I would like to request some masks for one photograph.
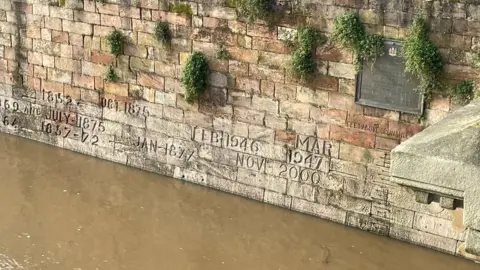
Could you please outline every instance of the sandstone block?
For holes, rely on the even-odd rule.
[[[37,4],[33,4],[33,8],[32,10],[33,14],[38,15],[49,16],[49,6],[47,5],[43,5],[39,3],[35,3]]]
[[[368,216],[369,215],[364,215],[352,212],[347,212],[346,225],[354,227],[364,230],[382,235],[388,235],[389,231],[389,224],[387,221]]]
[[[237,17],[235,10],[235,9],[218,5],[199,4],[198,13],[199,16],[210,17],[228,20],[235,20]]]
[[[353,64],[349,64],[334,62],[329,62],[328,71],[328,75],[335,77],[338,77],[348,79],[355,79],[356,72]]]
[[[279,70],[270,68],[264,66],[252,64],[250,64],[249,75],[254,78],[261,79],[267,79],[272,81],[277,82],[283,83],[285,80],[285,74],[283,70]]]
[[[390,228],[390,237],[395,238],[409,242],[415,243],[424,246],[426,246],[433,249],[440,250],[447,253],[454,254],[456,249],[456,240],[447,238],[424,232],[405,227],[400,225],[392,224]]]
[[[346,211],[330,206],[320,204],[300,199],[294,198],[292,200],[292,205],[291,209],[316,216],[343,224],[346,222]]]
[[[60,7],[50,6],[50,14],[49,16],[54,18],[58,18],[66,20],[71,20],[73,17],[73,10]]]
[[[172,122],[161,119],[149,117],[146,122],[147,129],[171,136],[179,138],[187,139],[187,140],[191,139],[191,127],[185,124],[177,123]]]
[[[62,20],[62,27],[63,31],[84,35],[92,35],[93,33],[93,28],[91,24],[80,22],[75,22],[67,20]]]
[[[119,15],[119,5],[115,4],[103,3],[97,3],[96,5],[96,9],[97,9],[99,13],[104,14],[115,15]]]
[[[104,87],[104,91],[107,93],[112,94],[118,96],[124,96],[124,97],[128,96],[128,90],[129,86],[128,84],[120,83],[105,82]]]
[[[330,170],[333,171],[339,172],[350,175],[357,178],[357,179],[361,180],[365,179],[367,170],[366,171],[366,166],[363,164],[355,163],[334,158],[332,158],[330,162]]]
[[[61,44],[39,39],[34,39],[33,42],[33,50],[40,53],[48,55],[59,56],[61,56]]]
[[[139,73],[137,77],[137,83],[142,86],[149,87],[147,88],[162,89],[164,88],[164,78],[156,75],[155,74]],[[154,91],[153,89],[151,90]]]
[[[212,128],[213,121],[211,116],[199,113],[200,112],[184,111],[184,122],[189,125],[192,126],[196,126],[208,128]]]
[[[265,114],[264,112],[261,112],[244,108],[238,107],[234,107],[234,118],[237,120],[249,123],[254,124],[262,125],[264,120]]]
[[[295,198],[299,198],[305,200],[313,202],[315,199],[315,190],[316,190],[312,185],[294,181],[289,181],[287,185],[287,195],[289,195]]]
[[[155,70],[155,64],[153,60],[144,59],[135,57],[131,57],[130,60],[130,68],[131,66],[132,70],[139,71],[150,72],[154,72]]]
[[[313,136],[317,133],[317,126],[315,123],[298,120],[294,119],[290,119],[288,122],[288,126],[287,129],[294,131],[299,134],[301,134]]]
[[[101,77],[104,75],[105,71],[105,66],[99,64],[91,63],[93,62],[82,61],[82,74],[85,75],[97,77]]]
[[[267,203],[275,205],[289,209],[291,205],[292,199],[292,197],[288,195],[281,194],[273,191],[265,190],[264,199],[263,201]]]
[[[170,120],[172,120],[178,122],[182,122],[183,120],[184,115],[183,114],[183,110],[172,107],[165,106],[163,109],[163,118]]]
[[[265,127],[253,125],[249,125],[248,130],[249,138],[267,142],[268,143],[272,143],[273,145],[275,134],[275,130],[271,129]]]
[[[452,221],[419,213],[416,213],[414,219],[413,228],[418,230],[427,232],[431,234],[439,235],[445,237],[462,241],[466,240],[465,239],[465,233],[461,232],[455,231],[452,225]]]
[[[293,84],[291,84],[275,83],[275,97],[281,100],[296,100],[297,86]]]
[[[77,72],[81,70],[81,62],[79,61],[65,58],[55,57],[55,67],[58,69],[66,71]]]
[[[155,103],[161,104],[163,105],[175,107],[176,105],[176,101],[177,97],[175,93],[169,93],[161,91],[156,91],[155,98]]]
[[[278,106],[278,101],[268,98],[258,97],[260,96],[253,95],[252,98],[252,106],[255,108],[261,108],[259,109],[264,110],[267,112],[274,114],[278,113],[278,109],[279,105]]]
[[[72,84],[74,86],[90,89],[94,89],[94,77],[73,73]]]
[[[90,12],[79,10],[75,10],[73,15],[74,19],[74,21],[83,22],[85,23],[99,25],[100,23],[100,14],[92,12]],[[61,18],[67,20],[72,18],[70,17],[66,17],[68,18]]]
[[[218,87],[227,87],[227,76],[221,73],[217,72],[211,72],[208,77],[208,83],[213,86]]]
[[[240,168],[238,170],[237,181],[251,186],[254,186],[285,194],[286,190],[286,179],[272,177],[272,176]]]
[[[285,45],[282,41],[275,39],[258,37],[254,37],[252,40],[252,49],[277,53],[286,53],[287,49]]]
[[[67,71],[63,71],[55,69],[48,68],[47,78],[50,80],[68,84],[71,84],[72,80],[72,73]]]
[[[285,115],[289,115],[287,116],[291,118],[304,119],[308,119],[309,117],[310,105],[302,103],[298,103],[289,101],[281,101],[280,104],[280,114]]]
[[[253,50],[249,50],[236,47],[232,47],[228,48],[228,52],[231,54],[233,60],[236,60],[242,62],[253,63],[257,63],[259,55],[258,51]]]
[[[301,86],[297,87],[297,94],[296,96],[298,101],[305,103],[310,103],[319,106],[326,106],[328,103],[328,92],[324,91],[317,90],[316,92],[315,90],[305,87]]]

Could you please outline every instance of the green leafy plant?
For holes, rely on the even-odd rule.
[[[274,2],[271,0],[237,0],[233,3],[235,4],[229,3],[237,8],[237,12],[240,16],[245,17],[248,23],[252,23],[258,19],[265,20],[271,27],[273,22],[274,8]],[[229,1],[232,2],[233,0]]]
[[[185,3],[180,3],[176,4],[171,2],[169,4],[169,11],[171,12],[183,14],[192,15],[193,13],[192,8],[189,4]]]
[[[480,48],[476,47],[472,52],[472,66],[476,68],[480,68]]]
[[[420,80],[420,85],[418,90],[428,95],[433,91],[441,88],[441,84],[439,78],[443,68],[443,62],[438,48],[429,40],[426,26],[424,20],[418,16],[408,29],[408,34],[404,40],[403,49],[403,54],[405,61],[405,72],[412,74]]]
[[[316,29],[312,27],[302,27],[297,30],[296,38],[296,49],[292,55],[290,62],[289,68],[291,72],[299,77],[302,81],[306,80],[307,76],[315,71],[317,65],[313,58],[314,51],[316,47],[325,41],[325,37]]]
[[[190,103],[197,99],[200,94],[204,92],[206,85],[209,72],[209,68],[206,56],[200,52],[193,52],[187,59],[182,69],[181,74],[181,82],[185,90],[185,100]]]
[[[109,45],[110,49],[110,51],[113,55],[117,56],[122,53],[123,53],[124,44],[125,42],[125,38],[122,33],[118,30],[113,30],[107,37],[107,41]]]
[[[474,99],[475,95],[475,84],[473,81],[469,80],[462,80],[461,82],[456,85],[453,89],[452,98],[456,101],[462,103],[467,103],[473,99]]]
[[[171,37],[171,32],[169,28],[169,24],[166,22],[157,22],[155,26],[154,32],[155,34],[155,38],[165,46],[169,46],[171,41],[172,35]]]
[[[351,50],[354,58],[354,63],[356,66],[357,71],[359,71],[361,66],[361,61],[368,61],[372,62],[372,66],[376,59],[383,54],[384,38],[377,34],[371,34],[367,33],[362,23],[361,23],[358,15],[352,12],[347,12],[335,18],[334,23],[334,28],[331,39],[335,42],[342,48]]]
[[[215,58],[221,60],[227,60],[231,59],[231,55],[223,45],[220,45],[217,49],[215,53]]]
[[[107,68],[107,70],[104,77],[104,80],[108,82],[117,82],[119,79],[118,75],[116,74],[114,69],[112,65],[109,65]]]
[[[237,7],[237,4],[238,0],[225,0],[225,5],[226,7],[235,8]]]

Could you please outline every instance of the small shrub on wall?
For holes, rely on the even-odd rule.
[[[117,82],[119,79],[118,75],[116,74],[114,69],[112,65],[109,65],[106,72],[104,76],[104,80],[108,82]]]
[[[477,96],[475,96],[476,88],[475,84],[473,81],[469,80],[463,80],[454,87],[453,86],[452,99],[455,101],[462,104],[465,104],[469,102]]]
[[[169,47],[171,42],[171,37],[172,39],[171,33],[169,28],[169,24],[166,22],[157,22],[154,30],[156,40],[160,42],[164,47]]]
[[[273,19],[275,2],[272,0],[227,0],[227,6],[236,7],[238,14],[246,19],[248,23],[252,23],[256,20],[263,20],[267,22],[270,27],[273,27]]]
[[[377,34],[368,34],[366,31],[357,14],[352,12],[348,12],[335,18],[334,23],[334,30],[332,34],[332,41],[336,42],[341,47],[352,51],[357,71],[359,71],[361,66],[361,61],[370,61],[373,63],[375,59],[383,54],[384,38]]]
[[[187,59],[185,62],[181,72],[181,82],[185,90],[185,100],[190,103],[194,102],[205,90],[209,72],[209,68],[206,56],[200,52],[193,52]]]
[[[298,44],[294,45],[296,49],[292,55],[289,67],[290,71],[295,75],[299,77],[303,81],[305,81],[308,75],[313,73],[315,70],[317,65],[313,58],[314,51],[316,47],[326,41],[325,37],[316,29],[312,27],[302,27],[297,30],[296,43]]]
[[[110,53],[114,54],[113,55],[117,56],[123,53],[124,48],[125,38],[122,33],[118,30],[113,30],[107,37],[107,41],[110,48]]]
[[[192,15],[193,13],[192,8],[189,4],[185,3],[180,3],[176,4],[171,2],[169,4],[169,11],[172,12],[182,14]]]
[[[426,26],[424,20],[421,18],[416,18],[410,26],[408,30],[408,34],[404,41],[403,52],[405,60],[405,71],[417,77],[420,81],[419,90],[428,95],[431,92],[442,88],[439,78],[443,69],[443,62],[438,48],[429,40]]]

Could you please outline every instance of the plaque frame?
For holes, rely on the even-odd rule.
[[[415,108],[406,106],[391,104],[387,104],[373,100],[366,99],[361,96],[363,72],[361,71],[356,74],[355,79],[355,101],[354,99],[355,104],[377,108],[395,111],[413,114],[416,115],[423,115],[424,111],[424,96],[422,92],[418,92],[419,97],[417,106]],[[384,50],[387,46],[389,47],[394,44],[402,46],[404,44],[399,40],[389,39],[385,39],[384,44]],[[361,62],[362,69],[367,68],[365,63]]]

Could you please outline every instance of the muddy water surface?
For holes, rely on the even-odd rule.
[[[480,269],[479,265],[457,258],[304,215],[190,184],[52,147],[24,139],[0,134],[0,270],[23,269],[81,270],[158,270],[215,270],[220,269],[237,270],[295,270],[320,269],[343,270],[416,270],[461,270]]]

